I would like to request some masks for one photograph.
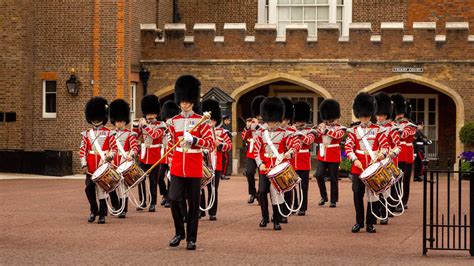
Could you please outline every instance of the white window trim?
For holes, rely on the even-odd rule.
[[[45,118],[49,119],[53,119],[57,118],[57,112],[46,112],[46,82],[49,81],[56,81],[54,80],[43,80],[42,99],[42,117]],[[57,89],[56,92],[56,105],[57,103],[57,98],[58,100],[57,93]],[[57,80],[56,83],[57,85]],[[57,106],[56,107],[57,109]]]
[[[283,92],[278,92],[277,91],[276,96],[281,97],[286,97],[290,99],[293,98],[313,98],[313,124],[317,123],[318,117],[318,112],[319,108],[318,103],[318,98],[323,96],[318,95],[316,92],[307,92],[309,93],[303,92],[299,93]]]
[[[268,9],[268,18],[265,13],[266,5],[266,0],[258,0],[258,23],[262,23],[277,24],[277,0],[269,0]],[[349,26],[352,21],[353,0],[344,0],[342,19],[342,27],[341,32],[342,36],[349,36]],[[337,0],[329,0],[329,23],[337,23]]]
[[[130,94],[131,98],[130,102],[131,110],[130,116],[131,114],[131,121],[133,121],[136,117],[136,95],[137,83],[132,82],[130,86]]]

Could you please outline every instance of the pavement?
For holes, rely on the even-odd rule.
[[[355,213],[352,201],[351,181],[347,179],[340,180],[340,199],[336,209],[317,205],[319,193],[314,177],[310,182],[309,207],[306,216],[290,216],[288,224],[282,224],[283,231],[274,231],[271,226],[262,230],[258,225],[261,219],[259,205],[247,203],[247,184],[244,176],[235,176],[220,182],[219,207],[217,221],[209,221],[207,216],[200,221],[196,251],[186,251],[184,242],[177,248],[168,247],[168,243],[174,234],[174,229],[170,210],[159,206],[156,213],[138,212],[131,205],[126,220],[108,216],[105,225],[87,223],[88,205],[84,192],[84,176],[73,176],[61,178],[0,173],[0,265],[35,264],[182,264],[212,264],[219,265],[252,264],[373,265],[377,264],[394,265],[474,265],[468,252],[440,251],[429,251],[427,256],[422,256],[422,183],[413,183],[408,210],[403,216],[390,219],[389,225],[376,225],[377,233],[369,234],[363,230],[356,234],[351,233],[351,228],[355,221]],[[462,188],[467,196],[469,185],[463,182]]]

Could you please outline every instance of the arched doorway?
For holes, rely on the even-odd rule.
[[[236,101],[232,106],[232,127],[238,134],[233,140],[233,158],[239,160],[239,162],[244,162],[245,154],[242,149],[243,143],[240,135],[245,125],[245,119],[251,116],[251,108],[250,104],[255,96],[259,95],[270,96],[288,97],[295,102],[301,100],[308,101],[313,107],[313,122],[316,123],[319,116],[317,112],[319,103],[324,99],[333,97],[327,90],[316,84],[300,77],[281,73],[276,73],[252,81],[234,90],[230,96]],[[243,167],[243,163],[240,163],[240,168]]]
[[[169,85],[169,86],[162,88],[161,88],[154,92],[154,94],[158,96],[161,104],[163,105],[164,102],[168,100],[174,100],[174,85]]]
[[[464,107],[462,99],[457,92],[442,84],[421,76],[410,74],[401,75],[382,80],[367,87],[362,90],[370,93],[374,93],[378,91],[384,91],[390,94],[396,92],[400,93],[409,99],[413,109],[412,118],[413,122],[424,122],[425,126],[425,134],[434,141],[428,149],[427,155],[432,159],[440,159],[440,165],[446,165],[446,162],[449,158],[454,163],[457,156],[462,152],[463,148],[458,136],[459,131],[464,123]]]

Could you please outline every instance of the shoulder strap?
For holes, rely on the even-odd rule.
[[[366,133],[365,135],[361,127],[357,127],[357,135],[361,138],[363,143],[367,150],[372,160],[376,160],[376,158],[375,154],[372,149],[372,147],[368,141],[366,137]]]
[[[267,129],[266,128],[263,132],[263,138],[264,140],[269,146],[273,153],[277,158],[278,163],[279,162],[283,161],[283,157],[278,151],[274,145],[270,137],[269,133]]]
[[[89,137],[93,143],[93,144],[100,156],[102,160],[105,160],[105,155],[97,140],[98,136],[96,137],[94,133],[93,129],[90,129],[89,133]]]

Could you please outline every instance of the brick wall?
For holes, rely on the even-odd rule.
[[[353,22],[372,22],[374,32],[376,33],[380,32],[380,22],[403,22],[407,21],[407,9],[409,0],[353,0]]]
[[[218,35],[220,35],[224,23],[247,23],[250,33],[253,33],[253,25],[257,22],[258,14],[258,0],[230,0],[226,1],[214,0],[178,0],[178,7],[181,19],[180,23],[186,23],[187,29],[192,30],[193,25],[196,23],[216,23],[217,31]]]
[[[164,24],[173,22],[173,0],[157,0],[157,27],[161,29],[165,28],[164,27]]]

